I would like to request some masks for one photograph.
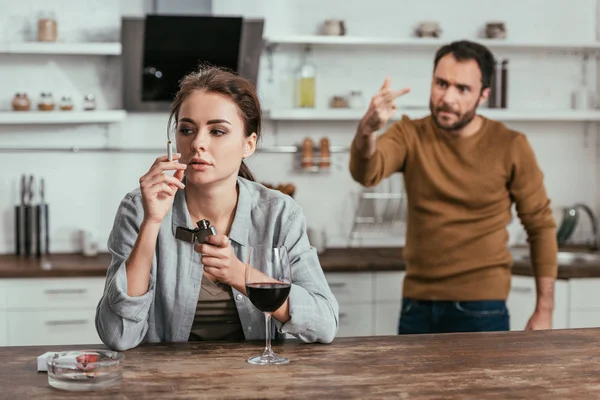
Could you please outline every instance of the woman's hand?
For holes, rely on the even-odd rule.
[[[183,183],[181,182],[186,165],[175,161],[180,158],[182,154],[176,153],[173,156],[173,161],[168,161],[167,156],[158,157],[153,164],[149,171],[139,179],[142,197],[144,212],[144,219],[146,222],[160,224],[172,206],[177,190],[185,187]],[[173,176],[166,174],[165,171],[176,170]]]
[[[237,258],[228,237],[224,235],[211,235],[206,238],[207,243],[194,245],[195,251],[200,253],[205,272],[219,281],[228,285],[245,294],[245,264]]]

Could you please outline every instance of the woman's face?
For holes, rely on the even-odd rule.
[[[242,159],[252,154],[256,146],[256,133],[246,137],[242,118],[239,113],[237,105],[231,100],[223,95],[201,91],[195,91],[185,99],[180,108],[176,129],[176,140],[177,150],[181,155],[180,162],[188,165],[185,171],[186,182],[202,185],[236,179]]]

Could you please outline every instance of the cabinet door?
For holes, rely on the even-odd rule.
[[[104,288],[105,278],[96,277],[92,278],[51,278],[29,279],[18,279],[5,287],[6,297],[6,309],[29,309],[38,310],[42,308],[49,309],[66,308],[64,309],[81,308],[91,308],[96,307],[101,297]]]
[[[571,310],[570,315],[569,328],[595,328],[600,327],[600,308],[596,309],[580,310]]]
[[[371,303],[365,304],[347,304],[343,303],[340,304],[339,327],[336,337],[370,336],[373,335],[373,312]]]
[[[95,315],[95,309],[83,310],[78,308],[77,310],[33,311],[7,311],[8,341],[9,346],[48,345],[101,344],[101,341],[97,334],[94,321]]]
[[[364,273],[326,273],[325,276],[332,292],[337,300],[341,304],[363,304],[372,302],[373,294],[373,286],[372,275],[370,272]]]
[[[512,276],[511,288],[507,302],[507,306],[510,314],[510,330],[524,330],[529,319],[534,311],[536,302],[536,294],[535,281],[533,277]]]
[[[7,319],[7,315],[6,311],[0,309],[0,347],[3,346],[7,346],[8,344]]]
[[[375,335],[396,335],[400,315],[401,303],[399,300],[398,302],[376,303],[374,307],[375,309],[374,316],[375,314]]]

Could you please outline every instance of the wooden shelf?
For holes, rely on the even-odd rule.
[[[279,36],[265,37],[265,42],[269,44],[296,45],[333,46],[384,46],[418,48],[437,48],[453,40],[444,38],[435,39],[433,38],[396,38],[374,37],[344,36],[306,35],[292,35],[288,36]],[[552,42],[530,41],[517,41],[505,39],[495,39],[473,38],[472,40],[495,49],[520,49],[575,50],[596,51],[600,50],[600,42]]]
[[[111,55],[121,55],[121,43],[116,42],[114,43],[55,43],[33,42],[24,42],[22,43],[0,43],[0,54],[28,54],[33,55],[37,54],[44,55],[102,55],[106,56]]]
[[[123,110],[97,110],[95,111],[50,111],[46,112],[40,111],[6,111],[0,112],[0,125],[20,125],[43,124],[83,124],[106,123],[115,123],[124,120],[127,113]]]
[[[479,108],[478,113],[489,118],[502,121],[537,121],[539,122],[550,121],[596,122],[600,121],[600,110],[516,110]],[[274,109],[265,111],[266,119],[274,121],[358,121],[363,117],[365,110],[343,109]],[[403,114],[413,118],[417,118],[425,116],[429,114],[429,109],[409,108],[411,109],[399,109],[395,119],[399,119]]]

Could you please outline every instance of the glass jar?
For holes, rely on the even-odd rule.
[[[56,42],[58,35],[57,22],[54,13],[51,11],[44,11],[39,14],[37,27],[38,31],[38,41],[43,42]]]
[[[13,111],[26,111],[30,110],[31,106],[31,102],[26,93],[16,93],[12,101],[12,107]]]
[[[315,108],[315,92],[317,68],[312,59],[312,55],[310,47],[306,47],[304,51],[304,59],[296,74],[296,92],[297,90],[296,106],[303,108]]]
[[[95,110],[96,108],[96,100],[94,95],[92,94],[88,94],[84,97],[83,108],[84,110],[88,111]]]
[[[54,110],[55,106],[54,98],[51,92],[42,92],[40,96],[40,99],[38,105],[38,109],[41,111],[50,111]]]
[[[351,91],[348,99],[349,101],[349,106],[354,109],[362,109],[365,105],[365,101],[361,91]]]
[[[63,111],[68,111],[73,110],[73,105],[72,98],[69,96],[63,96],[61,99],[59,106],[60,110]]]

